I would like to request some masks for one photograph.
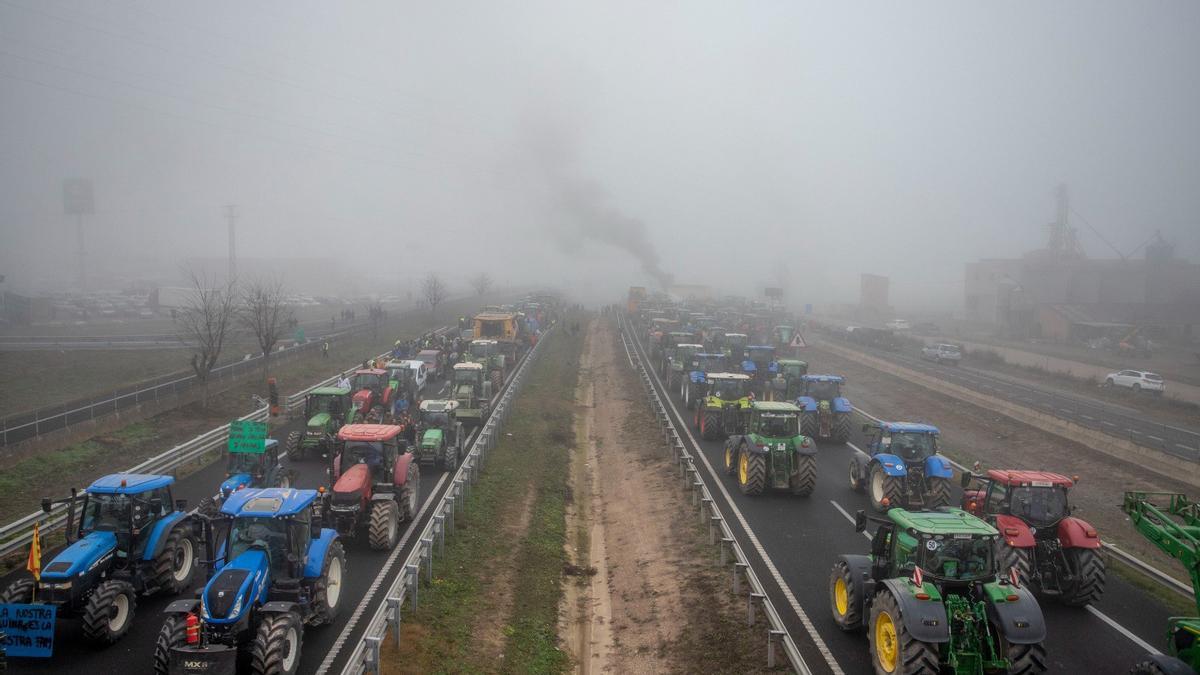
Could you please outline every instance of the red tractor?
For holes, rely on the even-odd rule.
[[[405,427],[397,425],[367,424],[350,424],[340,428],[329,468],[332,493],[327,499],[325,513],[328,522],[333,523],[341,537],[352,538],[366,530],[371,548],[377,550],[393,549],[399,539],[400,523],[414,519],[418,509],[420,469],[404,437]]]
[[[392,403],[392,399],[395,393],[390,384],[387,370],[376,368],[356,370],[352,380],[352,403],[357,419],[377,422],[381,422],[384,414]]]
[[[1101,543],[1096,529],[1086,522],[1071,516],[1072,509],[1068,504],[1068,492],[1078,479],[1048,472],[1000,470],[993,469],[982,475],[963,472],[963,509],[990,522],[1002,535],[997,541],[996,559],[1001,570],[1015,568],[1022,582],[1044,595],[1057,597],[1066,606],[1083,607],[1098,601],[1103,593],[1106,577],[1105,561],[1100,553]]]

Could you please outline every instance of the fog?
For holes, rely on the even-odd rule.
[[[62,180],[79,176],[93,181],[96,213],[83,218],[90,278],[113,287],[139,278],[170,284],[189,259],[223,260],[227,250],[224,205],[236,205],[240,259],[299,258],[335,292],[402,293],[435,271],[463,294],[470,276],[483,269],[504,286],[554,285],[586,300],[615,300],[629,284],[700,283],[743,294],[781,283],[792,303],[854,302],[862,271],[888,275],[897,307],[960,307],[964,263],[982,257],[1011,257],[1044,244],[1058,183],[1067,183],[1083,249],[1094,258],[1130,253],[1159,229],[1183,257],[1200,260],[1200,40],[1200,5],[1194,2],[844,3],[591,3],[201,2],[0,0],[0,270],[8,290],[35,292],[70,287],[76,275],[75,220],[63,214]]]

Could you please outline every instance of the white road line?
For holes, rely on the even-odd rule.
[[[696,453],[708,471],[711,478],[725,499],[726,503],[741,525],[748,539],[762,560],[793,610],[797,615],[817,648],[835,675],[844,675],[844,672],[823,640],[808,615],[803,609],[754,533],[745,517],[737,507],[722,481],[709,462],[700,445],[684,423],[677,431],[682,431],[697,449]],[[663,399],[680,421],[686,419],[679,412],[669,394]],[[646,369],[663,390],[667,391],[656,371],[651,368]],[[635,342],[634,349],[641,347]]]
[[[1181,444],[1175,444],[1176,447],[1186,450],[1196,452],[1200,452],[1200,449],[1191,447],[1192,446],[1188,446]]]
[[[1086,415],[1081,415],[1079,416],[1083,419],[1088,419],[1086,420],[1092,421],[1095,419],[1090,416]]]
[[[1162,653],[1159,650],[1135,635],[1127,629],[1089,604],[1085,609],[1092,614],[1098,617],[1112,628],[1126,637],[1140,647],[1152,654],[1158,655]]]
[[[1164,439],[1156,436],[1151,435],[1147,435],[1147,438],[1160,442],[1164,442]]]
[[[834,500],[830,500],[830,503],[845,517],[853,524],[857,525],[855,518],[848,513],[843,507]],[[868,540],[872,539],[872,535],[868,531],[863,531],[862,533]]]
[[[1118,426],[1117,425],[1113,423],[1106,421],[1102,420],[1101,423],[1107,426],[1114,427]]]

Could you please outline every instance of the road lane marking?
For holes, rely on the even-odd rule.
[[[1161,655],[1160,651],[1141,639],[1114,620],[1090,605],[1084,608],[1092,614],[1100,619],[1112,628],[1123,635],[1143,649],[1154,655]]]
[[[830,500],[830,502],[844,517],[857,527],[856,519],[849,514],[843,507],[834,500]],[[872,539],[872,535],[868,532],[864,530],[861,534],[869,540]]]

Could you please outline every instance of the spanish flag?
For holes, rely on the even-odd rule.
[[[34,576],[35,580],[40,581],[41,561],[41,549],[39,524],[35,522],[30,550],[27,561],[26,569]]]

